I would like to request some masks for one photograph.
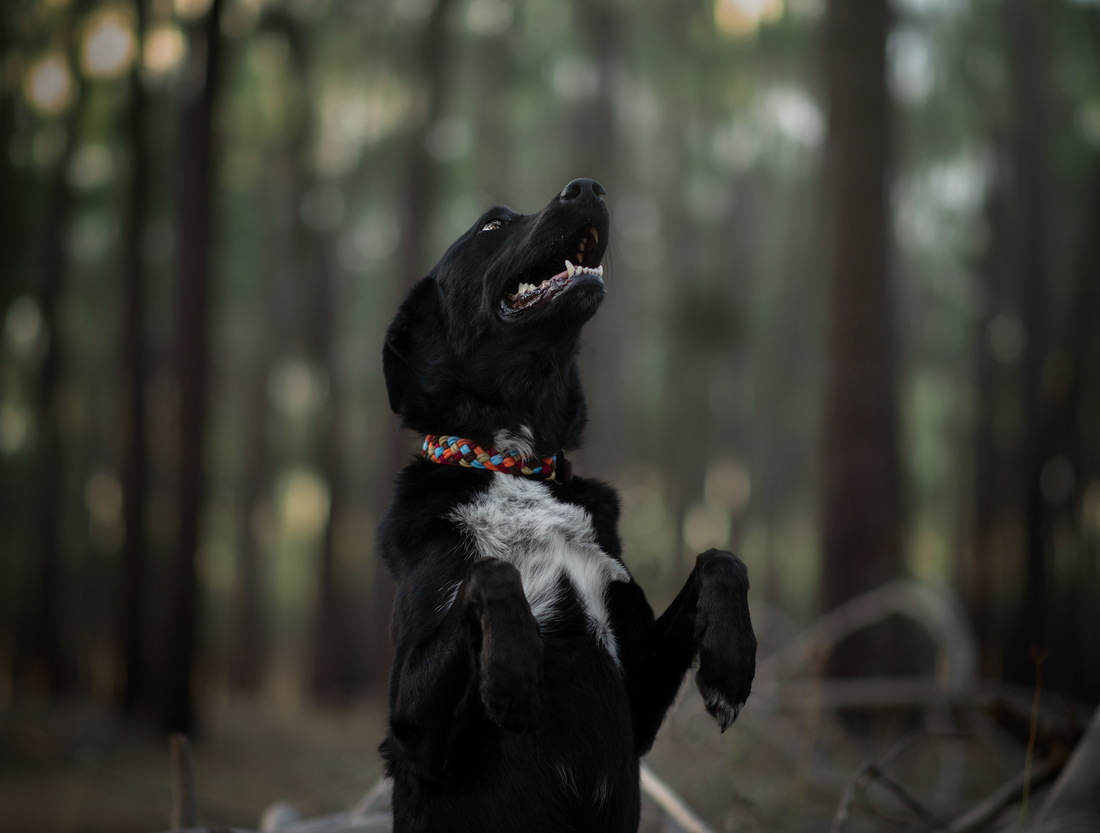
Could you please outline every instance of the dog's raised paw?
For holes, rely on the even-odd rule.
[[[748,580],[744,563],[728,552],[710,551],[700,557],[700,586],[696,612],[696,644],[699,660],[696,675],[696,681],[709,713],[717,720],[723,732],[733,723],[749,695],[755,672],[756,639],[753,631],[747,602]]]
[[[509,690],[502,690],[491,684],[483,684],[480,690],[486,713],[492,721],[505,730],[521,733],[532,731],[537,728],[540,700],[537,689],[520,687]]]
[[[538,716],[542,678],[543,645],[539,628],[520,589],[518,597],[504,592],[486,601],[481,617],[480,676],[479,691],[488,716],[501,727],[510,731],[523,732],[534,729]]]
[[[542,645],[536,630],[532,641],[527,634],[505,633],[487,633],[483,640],[481,662],[480,695],[489,718],[502,728],[520,733],[533,730],[536,726],[539,712],[542,668]]]
[[[706,709],[719,724],[720,730],[724,733],[737,718],[744,704],[744,699],[731,701],[716,688],[710,685],[702,674],[697,672],[696,677],[696,682],[704,701]]]

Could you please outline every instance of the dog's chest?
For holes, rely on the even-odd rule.
[[[562,601],[563,579],[572,587],[583,609],[590,628],[597,640],[618,664],[617,647],[610,627],[605,591],[611,581],[629,581],[629,575],[624,566],[599,547],[591,518],[583,508],[557,500],[546,485],[512,475],[496,474],[490,487],[471,502],[456,509],[453,516],[475,543],[478,558],[492,557],[511,563],[520,571],[526,596],[537,621],[544,627],[552,625]]]

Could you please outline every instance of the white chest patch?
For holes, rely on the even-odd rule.
[[[610,627],[605,595],[608,584],[613,581],[629,581],[629,574],[623,565],[599,547],[591,518],[583,508],[555,500],[545,484],[506,474],[496,474],[489,489],[472,502],[456,509],[451,516],[465,528],[475,542],[479,558],[493,557],[510,563],[520,571],[526,597],[536,619],[542,626],[552,622],[559,606],[563,575],[577,594],[596,639],[618,664],[617,647]]]

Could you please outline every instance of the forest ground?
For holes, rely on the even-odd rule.
[[[823,711],[786,712],[784,725],[774,723],[774,712],[749,707],[724,736],[705,712],[690,682],[678,706],[665,725],[647,762],[715,830],[828,832],[845,785],[867,760],[878,760],[900,738],[927,723],[928,713],[881,711],[852,722]],[[124,724],[105,711],[81,704],[42,706],[23,704],[0,709],[0,832],[18,833],[151,833],[168,829],[171,800],[169,756],[166,741],[151,731]],[[223,697],[207,703],[202,732],[194,741],[194,758],[200,816],[203,824],[256,829],[263,810],[274,801],[290,801],[306,818],[348,809],[378,778],[381,767],[377,749],[384,727],[384,709],[373,703],[339,711]],[[978,710],[958,709],[940,713],[961,737],[920,737],[889,766],[889,774],[940,819],[950,820],[985,797],[1023,768],[1025,747]],[[922,831],[930,828],[878,784],[854,801],[845,831]],[[674,831],[648,799],[643,809],[642,833]],[[784,745],[783,733],[793,727],[797,746]],[[1033,807],[1041,801],[1042,790],[1032,793]]]

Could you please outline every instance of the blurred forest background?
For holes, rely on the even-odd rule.
[[[982,677],[1034,684],[1033,647],[1047,651],[1043,684],[1089,704],[1100,701],[1100,5],[1089,0],[690,0],[4,0],[0,35],[0,710],[32,702],[91,702],[167,730],[200,732],[205,706],[231,696],[299,709],[381,702],[388,672],[390,583],[373,558],[374,527],[387,506],[391,476],[418,443],[399,431],[387,405],[379,360],[383,331],[404,292],[489,205],[536,211],[574,177],[596,177],[607,189],[612,223],[607,302],[587,331],[582,363],[591,422],[576,468],[622,489],[627,563],[658,607],[672,595],[698,551],[717,544],[737,551],[749,566],[755,601],[799,624],[899,575],[956,593],[977,636]],[[930,671],[932,652],[890,633],[829,660],[834,674]]]

